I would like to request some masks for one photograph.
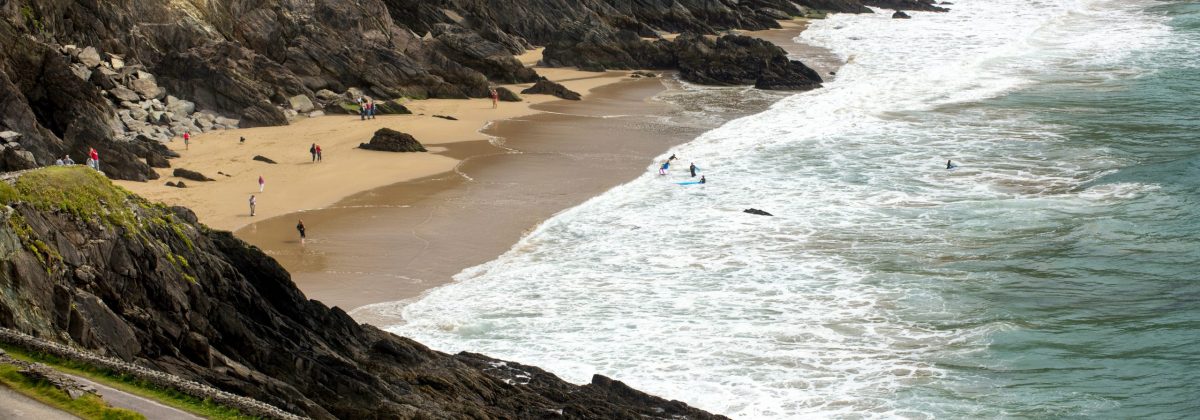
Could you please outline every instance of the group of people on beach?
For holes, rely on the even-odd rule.
[[[100,172],[100,161],[98,152],[93,148],[89,148],[88,157],[86,165],[90,168]],[[55,162],[55,166],[69,166],[77,164],[68,154],[61,158],[57,159]]]
[[[659,174],[664,176],[667,175],[670,167],[671,161],[678,159],[674,152],[667,160],[663,162],[659,169]],[[694,162],[691,162],[689,167],[690,177],[695,178],[699,169]],[[704,184],[707,182],[706,177],[707,176],[701,175],[700,179],[697,183]]]
[[[360,120],[375,119],[376,109],[376,105],[372,98],[365,96],[361,96],[356,101],[359,107],[360,115]]]

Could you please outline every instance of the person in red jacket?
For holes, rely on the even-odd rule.
[[[190,132],[185,132],[182,137],[185,145],[185,150],[189,150],[190,138]]]
[[[98,171],[99,171],[99,159],[98,152],[93,148],[89,148],[89,166]]]
[[[315,145],[316,160],[319,162],[322,160],[322,150],[321,146],[317,145]]]

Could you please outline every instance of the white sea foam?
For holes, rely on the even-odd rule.
[[[1130,48],[1153,48],[1161,37],[1161,24],[1137,13],[1136,5],[1107,1],[961,0],[946,14],[919,13],[911,20],[891,20],[888,15],[835,15],[815,23],[801,37],[851,59],[827,88],[786,98],[761,114],[733,121],[673,151],[685,162],[695,161],[709,179],[709,185],[676,185],[688,177],[681,169],[664,178],[651,173],[552,218],[495,261],[462,272],[454,283],[402,308],[406,323],[389,329],[446,351],[470,350],[543,367],[573,382],[587,382],[594,372],[618,378],[635,387],[743,419],[806,416],[921,417],[951,414],[1004,415],[956,405],[953,395],[970,395],[970,378],[952,377],[938,363],[982,351],[990,333],[1010,327],[1002,323],[973,325],[958,305],[943,298],[941,285],[966,276],[944,266],[948,261],[973,258],[969,249],[986,245],[994,220],[1018,220],[1017,231],[1041,229],[1054,214],[1036,211],[1048,202],[1087,208],[1092,202],[1133,197],[1155,187],[1141,184],[1118,184],[1080,190],[1117,162],[1103,148],[1063,150],[1058,127],[1032,122],[1021,109],[978,105],[1062,74],[1108,66],[1114,71],[1083,77],[1137,77],[1117,67]],[[763,217],[741,213],[747,207],[766,209],[777,216]],[[949,157],[962,165],[957,171],[941,170]]]

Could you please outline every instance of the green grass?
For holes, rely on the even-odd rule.
[[[150,204],[123,188],[114,184],[98,172],[82,166],[69,167],[51,166],[30,171],[22,175],[12,184],[0,181],[0,205],[11,205],[18,202],[25,203],[41,211],[58,211],[68,213],[83,221],[94,221],[109,229],[116,229],[128,237],[140,236],[148,243],[157,243],[170,252],[170,245],[146,235],[148,231],[161,229],[174,235],[190,251],[195,251],[195,245],[185,232],[186,225],[180,222],[169,208],[160,204]],[[62,260],[61,254],[35,235],[18,212],[7,221],[21,239],[24,246],[37,256],[40,262],[50,271]],[[188,275],[189,265],[183,255],[173,260],[182,274]]]
[[[131,227],[137,223],[137,216],[126,202],[130,193],[112,183],[98,172],[84,167],[66,167],[52,166],[31,171],[19,177],[11,191],[0,190],[0,195],[6,205],[17,201],[29,203],[39,210],[55,209],[68,212],[84,220],[100,220],[108,227],[116,226]]]
[[[236,409],[220,405],[208,400],[197,398],[172,389],[163,388],[127,375],[118,374],[107,370],[41,353],[30,352],[7,345],[0,345],[12,357],[23,360],[43,363],[61,371],[83,377],[119,390],[151,399],[172,407],[206,418],[216,420],[250,420],[259,418],[242,414]]]
[[[109,407],[102,399],[94,395],[85,395],[77,399],[73,399],[64,392],[45,382],[31,379],[19,373],[20,368],[10,365],[0,365],[0,383],[18,392],[48,405],[70,413],[85,419],[120,420],[129,420],[146,419],[140,414],[129,410]]]

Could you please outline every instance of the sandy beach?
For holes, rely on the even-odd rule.
[[[291,125],[207,133],[194,139],[189,151],[177,140],[169,146],[183,155],[171,165],[201,171],[218,181],[190,184],[186,190],[163,186],[171,170],[162,170],[165,179],[150,183],[122,183],[125,187],[151,199],[190,206],[208,226],[231,230],[278,260],[308,296],[347,310],[360,321],[384,324],[396,322],[398,305],[371,305],[408,300],[449,281],[460,271],[495,258],[544,220],[645,172],[654,158],[729,119],[761,111],[770,100],[702,121],[688,122],[680,107],[653,98],[678,83],[669,72],[662,78],[631,79],[626,71],[595,73],[571,69],[537,68],[538,73],[584,95],[583,101],[567,101],[543,95],[525,95],[522,103],[502,103],[499,110],[491,109],[490,99],[409,101],[415,115],[385,116],[364,123],[355,116],[328,116],[301,120]],[[804,23],[784,22],[785,29],[749,33],[774,41],[797,57],[817,56],[815,67],[824,74],[836,68],[837,59],[824,50],[796,44],[791,40],[805,28]],[[430,149],[428,154],[396,154],[355,149],[382,126],[410,133]],[[324,147],[324,162],[311,163],[308,148],[313,141]],[[293,226],[302,218],[308,228],[308,240],[302,245]],[[250,193],[258,196],[258,214],[251,219],[247,203]],[[517,57],[529,66],[539,61],[540,50]],[[274,166],[250,159],[259,154],[280,162]],[[257,176],[266,177],[266,192],[257,195]],[[434,118],[434,114],[455,116],[458,122]],[[508,87],[517,92],[528,84]],[[744,88],[727,88],[732,94]]]
[[[435,99],[407,102],[413,115],[381,115],[373,120],[361,121],[358,116],[336,115],[300,119],[286,126],[225,130],[195,134],[186,149],[182,139],[175,139],[167,145],[182,156],[171,161],[172,169],[158,169],[161,179],[149,182],[115,181],[120,185],[149,199],[192,208],[204,224],[217,229],[236,230],[253,222],[285,214],[327,207],[354,193],[451,171],[461,162],[447,153],[449,144],[488,140],[479,130],[491,121],[533,114],[535,105],[558,100],[550,95],[522,95],[523,103],[502,102],[493,110],[490,99],[451,100]],[[430,153],[391,153],[357,149],[358,145],[369,140],[374,132],[384,126],[411,134],[429,149]],[[579,92],[624,79],[629,72],[592,73],[568,69],[539,69],[540,74]],[[210,182],[196,182],[171,176],[174,168],[195,170],[215,180]],[[308,150],[314,142],[322,147],[322,161],[313,163]],[[250,217],[248,201],[251,194],[257,196],[256,216]],[[188,187],[181,189],[164,185],[168,181],[184,181]],[[534,51],[522,57],[535,62],[541,51]],[[259,154],[278,163],[271,164],[253,160]],[[259,193],[258,179],[261,175],[265,181],[265,190]],[[506,86],[518,92],[530,84]],[[457,121],[437,118],[433,115],[453,116]]]

